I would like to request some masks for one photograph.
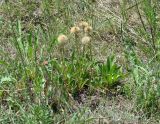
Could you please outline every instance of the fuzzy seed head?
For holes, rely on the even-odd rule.
[[[84,32],[87,33],[91,32],[93,29],[91,26],[88,26],[84,28]]]
[[[84,36],[81,41],[83,45],[84,45],[88,44],[91,40],[92,39],[88,36]]]
[[[79,24],[80,27],[84,28],[90,25],[86,22],[85,21],[81,21]]]
[[[59,35],[57,39],[59,44],[62,44],[63,45],[67,43],[68,39],[69,38],[65,35],[61,34],[62,35]]]
[[[75,34],[79,33],[80,32],[80,28],[76,26],[75,26],[71,28],[70,33]]]

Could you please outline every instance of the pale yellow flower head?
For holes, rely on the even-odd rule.
[[[91,41],[91,37],[88,36],[84,36],[81,41],[83,45],[85,45],[89,43]]]
[[[79,24],[80,27],[84,28],[90,25],[86,22],[85,21],[81,21]]]
[[[57,39],[59,44],[63,45],[67,43],[68,39],[69,38],[65,35],[61,34],[62,35],[59,35]]]
[[[72,28],[71,26],[70,33],[75,34],[76,34],[80,32],[80,28],[76,26],[73,27]]]
[[[91,32],[93,29],[91,26],[88,26],[84,28],[84,32],[87,33]]]

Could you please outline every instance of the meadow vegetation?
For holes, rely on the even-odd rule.
[[[160,119],[160,4],[159,0],[67,0],[13,0],[9,1],[0,2],[0,123],[27,124],[99,124],[103,123],[110,124],[158,124]]]

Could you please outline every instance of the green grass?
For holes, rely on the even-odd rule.
[[[98,124],[103,122],[110,123],[159,123],[160,97],[160,53],[159,48],[160,44],[159,21],[160,4],[158,0],[141,0],[114,2],[106,0],[102,1],[86,0],[79,1],[65,0],[46,0],[38,2],[23,0],[4,2],[0,7],[0,91],[0,123],[11,123],[15,124],[24,123],[31,124],[40,123],[44,124],[52,123],[79,124],[96,123]],[[78,26],[81,21],[86,21],[89,25],[93,27],[92,31],[86,33],[82,26],[80,32],[71,35],[70,31],[71,27]],[[58,37],[63,34],[69,39],[61,42]],[[82,39],[86,36],[90,38],[87,44],[82,43]]]

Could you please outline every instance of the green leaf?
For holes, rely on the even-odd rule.
[[[0,60],[0,65],[6,65],[7,66],[9,64],[4,61]]]
[[[0,85],[1,84],[5,82],[10,82],[15,81],[17,80],[11,77],[5,76],[7,77],[2,77],[0,81]]]

